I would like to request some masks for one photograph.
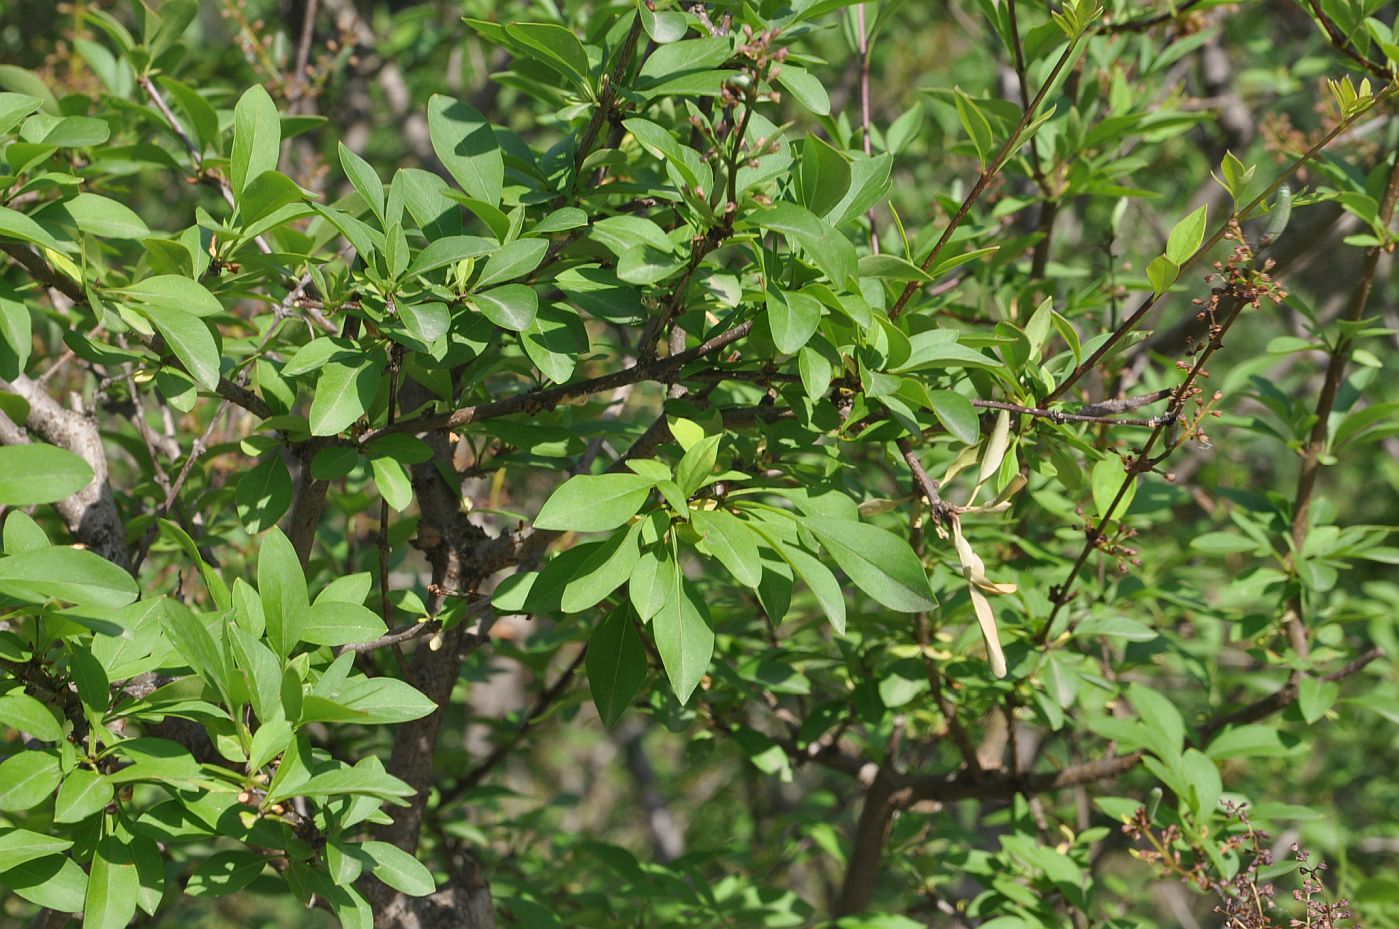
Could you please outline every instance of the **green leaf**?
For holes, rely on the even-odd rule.
[[[62,852],[71,847],[72,841],[64,838],[30,831],[25,829],[9,829],[0,835],[0,873],[25,863]]]
[[[530,359],[548,379],[556,383],[564,383],[572,377],[579,359],[590,347],[588,332],[581,318],[573,308],[561,301],[543,305],[535,319],[520,337],[526,353]]]
[[[849,157],[818,136],[809,133],[803,142],[799,170],[799,177],[802,201],[815,216],[827,218],[833,225],[840,225],[846,214],[836,215],[836,208],[851,194],[853,167]]]
[[[43,741],[57,741],[63,738],[63,727],[52,711],[44,704],[19,690],[14,690],[0,697],[0,724],[18,731],[27,733],[34,738]]]
[[[63,246],[47,231],[27,215],[0,205],[0,239],[7,238],[35,244],[63,252]]]
[[[757,544],[758,538],[748,524],[731,513],[722,509],[708,510],[694,509],[691,513],[691,521],[695,530],[700,533],[708,550],[738,582],[749,588],[757,589],[762,577],[762,568]]]
[[[884,606],[903,612],[919,612],[932,609],[935,605],[923,566],[906,540],[886,530],[864,523],[827,518],[805,517],[800,524],[815,534],[830,555],[855,584]]]
[[[338,142],[339,161],[347,177],[382,225],[385,221],[385,195],[382,181],[372,167],[360,156],[345,146],[343,142]]]
[[[1339,696],[1339,686],[1334,682],[1327,681],[1311,676],[1304,676],[1298,683],[1298,709],[1307,724],[1314,724],[1324,716]]]
[[[1273,726],[1253,724],[1226,727],[1213,738],[1206,749],[1206,753],[1217,762],[1233,758],[1262,757],[1280,757],[1293,754],[1300,745],[1295,737],[1289,737]]]
[[[160,75],[155,81],[174,98],[177,105],[185,111],[201,149],[216,141],[219,134],[219,123],[218,114],[197,90],[166,75]]]
[[[86,487],[93,479],[93,470],[82,458],[66,450],[49,445],[34,443],[30,444],[0,447],[0,505],[15,506],[26,506],[63,500]]]
[[[820,239],[826,232],[828,227],[817,216],[814,212],[796,204],[787,202],[778,202],[767,208],[751,213],[750,218],[762,228],[780,233],[787,237],[802,240],[811,240]]]
[[[590,636],[586,664],[592,698],[602,721],[607,728],[613,728],[633,699],[647,676],[648,664],[645,648],[633,622],[630,607],[623,605],[609,613]]]
[[[587,54],[582,44],[573,32],[563,26],[552,23],[511,23],[505,26],[505,31],[508,36],[536,53],[533,57],[545,63],[569,79],[585,93],[591,94],[589,78],[589,64]]]
[[[468,258],[475,258],[493,251],[499,246],[496,242],[488,238],[477,236],[447,236],[430,242],[422,251],[417,254],[406,271],[410,275],[423,274]]]
[[[89,550],[56,546],[13,554],[0,559],[0,593],[35,602],[42,602],[50,598],[67,601],[82,606],[117,608],[136,600],[138,593],[136,583],[129,573]]]
[[[103,810],[112,800],[114,793],[112,785],[102,774],[87,768],[77,768],[65,778],[55,800],[54,821],[60,823],[74,823],[79,822]]]
[[[1211,554],[1228,554],[1257,551],[1260,547],[1260,542],[1235,532],[1221,531],[1203,533],[1190,540],[1190,548]]]
[[[629,579],[628,588],[629,599],[641,622],[649,622],[664,603],[668,579],[677,569],[669,554],[669,550],[665,545],[643,551],[638,558]]]
[[[27,141],[65,148],[72,148],[98,146],[107,142],[110,137],[110,128],[106,120],[87,116],[68,116],[52,120],[42,114],[27,121],[21,132]],[[32,127],[47,126],[38,137],[28,131]]]
[[[23,120],[27,116],[40,108],[41,102],[38,98],[27,94],[8,92],[0,92],[0,134],[6,134]]]
[[[1197,816],[1207,819],[1215,811],[1223,788],[1221,778],[1213,760],[1195,748],[1185,750],[1181,760],[1181,771],[1190,792],[1190,802]]]
[[[1110,453],[1095,465],[1091,474],[1092,494],[1097,515],[1101,518],[1105,518],[1109,507],[1127,478],[1127,472],[1121,460],[1117,455]],[[1136,484],[1134,479],[1129,485],[1120,502],[1113,512],[1112,518],[1121,519],[1128,511],[1135,495]]]
[[[1177,264],[1165,256],[1158,256],[1149,263],[1146,270],[1148,280],[1153,289],[1153,293],[1159,296],[1167,291],[1174,283],[1178,279],[1180,270]]]
[[[838,635],[844,635],[846,627],[846,608],[843,589],[833,573],[818,559],[800,548],[780,543],[768,536],[769,542],[811,591],[821,609]]]
[[[83,232],[105,238],[120,239],[140,239],[150,235],[150,230],[136,213],[120,202],[104,196],[81,191],[76,197],[63,202],[63,206],[74,219],[79,229]]]
[[[53,797],[61,778],[59,757],[50,751],[23,751],[6,759],[0,766],[0,811],[17,812],[31,809]]]
[[[1165,256],[1178,267],[1185,264],[1190,257],[1195,253],[1203,242],[1207,224],[1207,206],[1203,205],[1179,221],[1174,227],[1169,235]]]
[[[369,641],[383,635],[387,631],[384,621],[377,615],[362,605],[342,602],[324,601],[311,606],[305,616],[299,635],[300,640],[317,645],[338,646]]]
[[[353,688],[343,688],[335,695],[347,706],[363,714],[358,721],[364,725],[401,723],[421,718],[435,711],[437,707],[428,697],[407,683],[393,678],[380,677],[360,680]]]
[[[1093,637],[1117,638],[1132,642],[1147,642],[1158,638],[1158,633],[1142,622],[1122,616],[1090,616],[1078,624],[1073,631],[1073,636],[1086,638]]]
[[[601,475],[577,475],[558,487],[545,502],[534,522],[536,529],[584,532],[608,531],[622,525],[635,515],[646,500],[655,484],[653,479],[637,474],[605,474]]]
[[[274,526],[291,504],[293,493],[292,478],[280,454],[274,451],[240,477],[235,490],[235,502],[239,520],[249,533],[258,534]],[[357,454],[349,449],[350,456],[357,460]],[[325,479],[316,473],[317,479]]]
[[[155,841],[147,837],[138,835],[132,837],[128,848],[136,869],[139,886],[136,900],[138,908],[148,915],[156,915],[164,896],[165,882],[164,854]]]
[[[329,798],[344,796],[368,796],[383,799],[397,799],[412,796],[415,792],[412,787],[397,778],[362,761],[354,767],[343,767],[313,776],[304,783],[268,796],[276,800],[284,799],[288,796],[324,797]]]
[[[167,598],[162,603],[161,627],[177,654],[204,680],[225,695],[228,691],[228,670],[223,653],[202,620],[183,604]],[[124,751],[131,750],[128,744]]]
[[[1183,719],[1179,711],[1170,699],[1142,684],[1133,683],[1128,686],[1127,695],[1149,737],[1146,745],[1159,758],[1169,763],[1173,758],[1179,757],[1185,737],[1185,727]]]
[[[890,254],[867,255],[860,259],[858,267],[861,277],[869,277],[900,282],[913,281],[930,282],[933,278],[917,266],[899,256]]]
[[[278,528],[274,527],[263,538],[258,552],[257,575],[259,593],[263,608],[268,641],[282,658],[286,658],[301,639],[301,630],[310,606],[305,577],[298,557],[289,539]]]
[[[768,319],[774,342],[779,352],[786,354],[795,353],[807,343],[819,326],[823,310],[821,303],[809,294],[797,292],[779,292],[770,290],[767,294]]]
[[[777,82],[790,93],[797,102],[810,112],[818,116],[828,116],[831,111],[830,99],[822,82],[803,68],[784,62],[777,74]]]
[[[507,243],[490,255],[475,285],[476,288],[484,288],[521,277],[535,270],[548,252],[549,240],[540,238],[529,238]]]
[[[24,372],[33,349],[33,327],[30,311],[23,302],[9,298],[0,291],[0,378],[14,380]],[[17,423],[24,423],[28,414],[28,403],[16,394],[0,391],[0,410]]]
[[[504,329],[517,332],[525,331],[535,319],[540,305],[538,296],[532,288],[519,284],[508,284],[489,291],[471,294],[470,301],[492,322]]]
[[[663,250],[646,243],[640,243],[627,248],[622,254],[618,262],[616,272],[619,279],[630,284],[641,285],[655,284],[681,271],[686,262],[683,257],[667,250]]]
[[[268,865],[268,860],[264,855],[248,851],[226,850],[217,852],[203,859],[191,874],[185,889],[186,893],[192,896],[219,897],[240,891],[258,877]]]
[[[212,316],[223,312],[223,307],[216,297],[199,282],[180,275],[165,274],[147,277],[117,291],[125,298],[145,306],[200,317]]]
[[[286,205],[302,202],[306,195],[292,179],[274,169],[258,174],[248,181],[239,200],[239,217],[244,236],[250,237],[277,224],[279,219],[286,214],[277,214]],[[299,214],[290,215],[303,215],[310,212],[309,207]]]
[[[309,412],[310,431],[313,436],[328,436],[340,434],[366,413],[373,402],[381,381],[383,361],[376,355],[364,358],[356,363],[329,362],[321,368]]]
[[[423,896],[433,893],[436,888],[431,872],[414,857],[396,846],[383,841],[366,841],[359,846],[374,862],[372,873],[384,883],[393,888],[411,896]]]
[[[39,906],[65,913],[77,913],[83,910],[88,880],[88,876],[68,855],[53,855],[26,862],[4,872],[0,880],[19,896]]]
[[[688,22],[684,13],[676,11],[655,12],[643,3],[638,5],[637,10],[647,35],[658,44],[665,44],[678,41],[688,32]]]
[[[410,479],[406,470],[398,461],[388,457],[371,457],[370,462],[375,484],[384,500],[396,511],[401,512],[406,511],[413,501],[413,491]]]
[[[688,448],[676,468],[675,481],[680,488],[683,496],[687,498],[697,492],[704,484],[716,466],[718,450],[722,437],[718,434],[705,437]]]
[[[211,390],[216,389],[220,380],[220,353],[219,348],[207,324],[197,316],[188,313],[145,304],[139,309],[155,325],[187,372],[200,385]]]
[[[275,104],[265,89],[259,84],[253,84],[240,98],[234,109],[234,136],[229,165],[231,186],[236,198],[240,196],[247,182],[266,171],[276,169],[281,141],[280,121]]]
[[[714,632],[707,605],[677,567],[667,580],[664,602],[651,621],[652,635],[675,696],[682,705],[687,702],[707,670],[714,648]]]
[[[617,532],[610,538],[598,544],[576,568],[572,577],[565,582],[560,599],[560,608],[567,613],[577,613],[591,608],[608,596],[629,579],[640,555],[639,542],[641,523],[637,522],[627,532]]]
[[[429,135],[434,151],[465,194],[494,206],[500,205],[504,176],[504,161],[495,133],[483,115],[471,106],[442,95],[433,95],[428,104]]]
[[[990,122],[978,104],[958,87],[955,92],[954,102],[959,119],[972,142],[984,167],[988,164],[989,159],[993,152],[994,138]]]
[[[980,439],[980,425],[976,410],[970,400],[955,392],[944,390],[936,390],[929,393],[933,411],[938,420],[951,436],[968,445],[976,445]]]

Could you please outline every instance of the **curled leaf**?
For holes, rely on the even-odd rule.
[[[950,519],[955,548],[969,587],[969,594],[988,652],[988,658],[993,674],[997,677],[1005,677],[1007,669],[994,616],[987,593],[1005,594],[1015,592],[1017,588],[1015,584],[999,584],[991,581],[986,577],[984,564],[972,549],[963,536],[958,518],[953,514]]]

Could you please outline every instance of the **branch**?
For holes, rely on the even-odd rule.
[[[1386,66],[1375,62],[1362,55],[1353,48],[1348,38],[1341,34],[1338,28],[1324,12],[1318,0],[1308,0],[1308,6],[1322,27],[1331,45],[1337,50],[1364,69],[1382,80],[1392,80],[1392,74]]]
[[[1127,32],[1141,32],[1160,24],[1177,20],[1184,14],[1199,4],[1202,0],[1185,0],[1185,2],[1174,6],[1165,12],[1128,20],[1115,24],[1105,21],[1098,31],[1107,34]]]
[[[639,362],[622,370],[582,381],[534,391],[495,401],[491,401],[451,411],[402,420],[395,424],[366,432],[360,439],[362,445],[386,434],[400,432],[437,432],[454,429],[468,424],[520,413],[532,415],[552,410],[561,403],[646,380],[665,380],[673,376],[686,364],[718,351],[747,335],[754,325],[750,320],[722,333],[687,351],[648,362]]]
[[[999,151],[981,172],[971,190],[920,267],[925,273],[931,268],[950,239],[993,178],[997,175],[1011,153],[1021,142],[1020,136],[1033,119],[1048,93],[1055,85],[1060,74],[1072,57],[1079,43],[1076,38],[1068,44],[1029,107],[1025,109],[1019,122]],[[911,297],[921,286],[918,280],[908,282],[889,312],[889,318],[893,320],[897,318]]]
[[[612,71],[603,76],[597,104],[589,123],[580,137],[575,155],[573,183],[576,184],[584,162],[590,154],[603,125],[612,117],[618,87],[629,67],[642,31],[641,16],[637,13],[627,34],[618,50]]]
[[[586,657],[587,649],[586,643],[553,683],[540,692],[524,717],[514,731],[494,746],[489,754],[451,786],[441,790],[439,805],[445,806],[479,785],[484,778],[511,754],[529,731],[560,698],[567,692]]]
[[[1110,415],[1099,415],[1082,411],[1070,412],[1023,406],[1006,402],[974,399],[970,402],[975,408],[1003,410],[1022,415],[1047,419],[1058,424],[1073,422],[1109,425],[1127,425],[1153,428],[1171,421],[1175,418],[1169,411],[1160,417],[1142,418],[1127,418]]]
[[[1231,216],[1231,220],[1243,220],[1267,200],[1303,166],[1311,161],[1334,140],[1347,130],[1358,118],[1379,103],[1393,95],[1399,84],[1394,84],[1373,98],[1370,106],[1358,110],[1339,122],[1336,126],[1295,160],[1261,193]],[[1156,306],[1169,290],[1161,294],[1153,294],[1144,299],[1135,311],[1084,361],[1042,401],[1047,404],[1062,396],[1088,372],[1094,369]],[[1229,222],[1225,222],[1190,256],[1179,267],[1179,274],[1183,276],[1223,239],[1229,228]]]
[[[1197,745],[1207,745],[1217,732],[1230,725],[1240,725],[1255,722],[1283,709],[1298,700],[1300,679],[1290,680],[1282,689],[1230,713],[1216,717],[1201,727],[1197,741]],[[1338,670],[1322,675],[1316,679],[1327,682],[1339,682],[1357,674],[1369,664],[1385,655],[1381,648],[1373,647]]]
[[[1311,503],[1321,467],[1321,459],[1328,443],[1330,420],[1351,352],[1353,341],[1343,330],[1331,352],[1324,380],[1316,403],[1313,427],[1303,451],[1303,459],[1294,496],[1290,537],[1291,549],[1287,557],[1288,569],[1295,574],[1295,557],[1301,551],[1307,535]],[[1355,322],[1362,318],[1369,301],[1383,248],[1377,245],[1368,249],[1344,322]],[[1294,652],[1304,659],[1309,651],[1301,591],[1299,585],[1292,597],[1285,627]],[[1377,212],[1377,226],[1388,229],[1399,197],[1399,154],[1390,167],[1387,184]]]

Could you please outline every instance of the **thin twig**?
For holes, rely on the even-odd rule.
[[[294,70],[291,87],[299,100],[305,93],[305,80],[309,63],[310,53],[318,4],[318,0],[307,0],[294,66]]]
[[[1022,143],[1021,135],[1030,123],[1049,92],[1056,84],[1060,73],[1072,58],[1079,42],[1075,39],[1069,42],[1035,97],[1025,109],[1017,125],[996,155],[983,169],[969,193],[920,267],[925,273],[932,267],[955,231],[965,219],[973,206],[1017,146]],[[917,279],[907,284],[889,312],[890,319],[896,319],[912,296],[922,286]]]
[[[1235,211],[1230,220],[1246,218],[1269,198],[1303,166],[1313,159],[1362,115],[1379,103],[1393,95],[1399,84],[1391,86],[1372,99],[1370,106],[1359,109],[1343,120],[1280,173],[1268,187],[1242,208]],[[1170,290],[1162,293],[1150,295],[1119,325],[1099,347],[1044,398],[1044,403],[1049,403],[1062,396],[1087,373],[1095,368],[1157,305]],[[1223,239],[1229,228],[1229,221],[1225,221],[1178,268],[1182,276],[1196,264]]]
[[[1303,451],[1303,459],[1294,496],[1290,536],[1291,548],[1285,559],[1289,569],[1295,573],[1297,557],[1301,551],[1309,529],[1310,508],[1321,466],[1322,457],[1328,443],[1330,420],[1350,356],[1353,340],[1343,328],[1329,357],[1326,373],[1316,404],[1312,430]],[[1369,302],[1383,247],[1374,245],[1366,251],[1358,282],[1342,324],[1361,320]],[[1301,590],[1298,586],[1292,595],[1285,626],[1291,646],[1299,658],[1306,659],[1309,649]],[[1399,200],[1399,156],[1395,154],[1377,216],[1377,226],[1388,229]]]
[[[622,370],[569,384],[533,391],[507,398],[400,421],[395,424],[366,432],[359,442],[365,444],[383,435],[395,432],[417,432],[452,430],[468,424],[519,413],[534,414],[554,409],[558,404],[597,393],[610,391],[622,386],[648,380],[665,380],[675,376],[684,365],[714,353],[746,336],[755,324],[750,319],[684,352],[647,362],[639,362]]]
[[[587,649],[585,644],[555,681],[541,692],[517,727],[507,738],[496,744],[488,755],[453,784],[441,791],[440,805],[445,806],[475,787],[493,770],[512,753],[515,748],[529,731],[556,702],[567,692],[586,657]]]

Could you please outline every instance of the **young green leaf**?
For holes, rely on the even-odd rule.
[[[240,196],[247,183],[264,171],[275,170],[278,161],[281,138],[280,118],[271,97],[260,84],[253,84],[240,98],[234,109],[234,138],[229,164],[230,183],[235,197]]]
[[[663,603],[651,621],[652,635],[675,696],[683,705],[687,702],[708,668],[714,645],[714,632],[707,605],[678,567],[668,578]]]
[[[653,479],[635,474],[604,474],[600,475],[577,475],[558,487],[545,503],[534,522],[536,529],[584,532],[608,531],[622,525],[637,513],[655,484]]]
[[[1184,265],[1189,258],[1198,250],[1204,239],[1207,223],[1207,204],[1194,211],[1179,221],[1172,230],[1169,236],[1165,254],[1168,259],[1178,266]]]

